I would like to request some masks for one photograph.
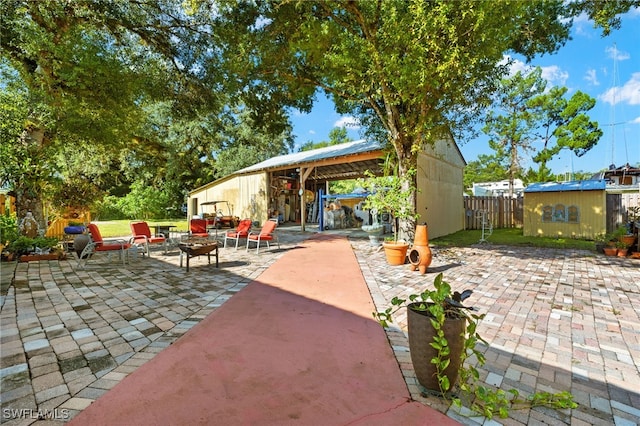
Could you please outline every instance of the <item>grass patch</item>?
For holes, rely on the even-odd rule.
[[[501,228],[499,229],[494,229],[492,234],[486,238],[489,244],[496,245],[525,246],[532,247],[555,248],[573,249],[590,250],[595,251],[595,243],[591,241],[569,238],[531,237],[524,237],[522,229],[515,228]],[[441,247],[461,247],[470,246],[476,244],[480,241],[482,234],[482,230],[463,230],[449,235],[440,237],[430,240],[430,244]]]
[[[513,228],[494,229],[492,235],[487,238],[489,244],[496,245],[522,246],[552,248],[578,249],[595,251],[595,243],[591,241],[568,238],[528,237],[522,236],[522,229]],[[431,245],[441,247],[463,247],[477,244],[481,238],[482,230],[463,230],[449,235],[429,240]],[[131,235],[129,220],[114,220],[114,221],[97,222],[103,238],[126,237]],[[173,229],[183,233],[188,231],[188,221],[184,218],[170,220],[148,221],[149,225],[174,225],[178,227]]]
[[[131,237],[130,220],[114,220],[112,221],[101,221],[93,222],[98,225],[101,234],[103,238],[126,237]],[[180,232],[188,232],[188,223],[186,219],[182,218],[181,219],[169,220],[148,221],[150,228],[154,225],[174,225],[178,227],[172,230]]]

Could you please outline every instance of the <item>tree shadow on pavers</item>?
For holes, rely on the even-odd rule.
[[[598,255],[594,261],[595,265],[604,266],[614,265],[618,267],[623,268],[640,269],[640,260],[636,259],[626,258],[621,258],[613,256]]]
[[[435,273],[437,274],[451,269],[456,268],[463,266],[463,264],[461,263],[450,263],[441,265],[433,267],[431,266],[427,267],[427,272],[431,273]]]
[[[219,267],[222,268],[230,268],[246,266],[250,265],[252,263],[249,261],[222,261],[220,262],[219,263]]]
[[[104,375],[111,371],[120,372],[119,368],[132,357],[135,364],[173,343],[190,328],[222,305],[250,283],[281,254],[252,256],[243,251],[239,253],[220,254],[220,268],[215,268],[215,260],[209,266],[206,260],[193,262],[187,275],[179,265],[179,254],[155,252],[149,257],[131,259],[125,266],[115,258],[92,259],[84,269],[77,268],[77,259],[20,264],[20,280],[11,279],[6,291],[10,299],[10,306],[16,306],[16,294],[20,293],[25,302],[15,308],[16,318],[27,315],[42,326],[46,339],[57,341],[43,348],[52,359],[50,369],[70,377],[81,376],[72,386],[81,397],[95,398],[93,385]],[[14,357],[5,351],[1,354],[3,367],[30,368],[31,359],[40,353],[36,351],[26,352],[22,345]],[[3,407],[12,407],[27,397],[34,401],[36,396],[5,394],[3,385]],[[45,288],[56,305],[55,313],[48,304],[45,310],[38,302]],[[17,324],[19,334],[32,331],[34,325],[30,322],[23,325]],[[73,362],[61,362],[71,356],[75,358]],[[24,371],[25,377],[30,378],[30,371]],[[13,375],[2,380],[11,380],[17,377]],[[30,402],[28,408],[38,409]]]
[[[301,246],[295,245],[297,246],[285,248],[279,248],[267,249],[266,252],[273,253],[285,253],[292,250],[301,249],[305,247]],[[248,250],[251,251],[251,250],[252,249]]]
[[[496,386],[505,391],[514,389],[519,392],[520,398],[524,399],[536,392],[547,392],[556,393],[566,391],[571,393],[578,407],[572,410],[560,410],[544,407],[520,410],[512,409],[509,414],[510,418],[525,424],[535,420],[549,424],[571,424],[576,420],[593,424],[616,424],[625,420],[636,424],[640,423],[637,407],[640,400],[640,393],[630,390],[636,387],[630,382],[626,388],[599,380],[589,378],[579,372],[593,369],[593,365],[583,365],[572,359],[577,371],[573,371],[554,365],[529,359],[521,354],[508,352],[490,345],[485,351],[486,361],[485,366],[478,368],[481,381],[490,388]],[[505,367],[505,360],[509,361]]]

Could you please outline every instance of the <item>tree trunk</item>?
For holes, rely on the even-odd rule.
[[[410,170],[417,170],[417,152],[412,151],[413,141],[406,138],[398,137],[394,144],[398,160],[398,167],[397,171],[399,176],[411,176],[411,184],[413,188],[417,188],[417,173],[409,173]],[[415,233],[415,228],[416,222],[414,218],[398,219],[398,238],[407,241],[412,241]],[[416,192],[412,191],[410,196],[411,200],[411,205],[413,206],[412,213],[416,213]],[[407,189],[409,183],[405,182],[403,189]]]
[[[21,139],[21,143],[25,144],[31,160],[34,164],[33,171],[17,177],[15,182],[16,210],[16,216],[19,223],[26,216],[27,212],[31,211],[38,224],[39,228],[42,233],[46,232],[47,226],[44,215],[44,204],[42,195],[43,185],[43,173],[46,173],[39,159],[42,155],[43,148],[46,142],[45,130],[40,128],[29,128],[24,130]]]

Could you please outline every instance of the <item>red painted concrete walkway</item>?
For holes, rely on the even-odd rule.
[[[371,317],[374,306],[356,259],[346,238],[318,234],[284,255],[254,281],[169,347],[141,367],[73,419],[72,425],[283,425],[437,425],[457,423],[439,412],[411,400],[400,370],[383,330]]]

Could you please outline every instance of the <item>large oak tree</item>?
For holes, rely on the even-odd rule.
[[[332,96],[340,112],[356,114],[371,133],[382,137],[394,148],[397,158],[398,173],[404,175],[417,167],[418,152],[426,145],[466,129],[488,105],[497,83],[506,71],[505,52],[518,52],[530,58],[539,53],[554,51],[567,40],[570,22],[562,21],[563,5],[560,1],[530,2],[459,0],[454,1],[381,0],[377,1],[298,1],[262,2],[254,9],[247,8],[243,19],[233,7],[221,11],[220,19],[240,21],[250,19],[240,28],[247,30],[232,48],[244,58],[243,67],[252,80],[261,75],[271,80],[275,77],[293,93],[308,97],[317,87]],[[410,233],[414,224],[405,222],[405,230]]]

